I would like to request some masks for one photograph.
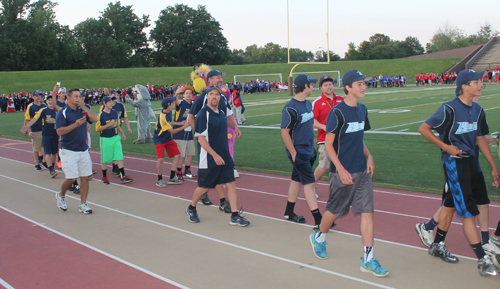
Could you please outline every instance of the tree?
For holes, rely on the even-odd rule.
[[[405,54],[404,58],[405,57],[422,54],[426,51],[425,50],[419,41],[417,37],[408,36],[403,43],[405,43],[403,47]]]
[[[150,38],[155,49],[154,56],[155,65],[162,66],[189,66],[201,62],[213,64],[213,65],[222,64],[228,59],[230,52],[227,46],[227,40],[222,33],[222,29],[219,23],[206,10],[205,6],[199,5],[196,10],[184,4],[177,4],[174,6],[169,6],[165,9],[161,11],[158,20],[155,22],[156,26],[150,33]]]
[[[317,50],[315,54],[315,62],[324,62],[328,61],[327,54],[328,53],[324,50]],[[337,54],[330,50],[329,52],[330,56],[330,61],[337,61],[341,60],[340,56]]]
[[[467,43],[467,38],[462,30],[457,27],[452,27],[447,21],[443,27],[439,27],[435,32],[432,38],[430,43],[427,43],[426,47],[427,53],[429,53],[447,50],[459,48],[468,46]]]
[[[359,52],[357,51],[356,46],[353,42],[350,42],[348,45],[348,50],[345,54],[344,59],[347,60],[358,60],[363,59]]]
[[[369,38],[369,41],[373,48],[379,45],[385,45],[391,43],[392,41],[390,37],[386,35],[378,33],[376,33]]]

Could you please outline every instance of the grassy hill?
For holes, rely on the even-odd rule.
[[[71,88],[127,87],[137,84],[173,84],[191,82],[189,77],[192,67],[163,67],[159,68],[100,69],[96,70],[70,70],[48,71],[4,72],[0,72],[0,94],[5,94],[22,91],[32,91],[36,89],[49,90],[53,88],[55,82],[60,81],[64,87]],[[440,73],[453,65],[460,58],[448,58],[444,59],[405,59],[383,60],[349,61],[339,61],[326,65],[300,65],[293,72],[324,71],[339,70],[343,73],[350,69],[356,68],[366,75],[377,75],[382,74],[386,75],[403,74],[407,76],[409,83],[414,83],[413,76],[418,73],[427,72]],[[256,64],[254,65],[236,65],[212,66],[212,68],[228,71],[224,81],[232,82],[234,75],[282,73],[285,80],[293,66],[292,64]]]

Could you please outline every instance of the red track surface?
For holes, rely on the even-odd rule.
[[[416,223],[428,220],[440,206],[440,196],[429,194],[379,188],[375,188],[375,238],[424,248],[413,228]],[[236,182],[238,190],[238,204],[244,208],[246,212],[282,219],[286,204],[289,181],[288,177],[259,173],[240,171],[240,177]],[[155,186],[156,178],[156,160],[142,157],[125,156],[125,167],[127,175],[135,180],[127,186],[178,197],[190,199],[196,186],[196,181],[187,181],[181,185],[159,188]],[[24,221],[18,220],[16,222],[24,223],[25,228],[11,234],[26,235],[21,244],[9,244],[8,246],[15,245],[21,248],[34,248],[42,246],[49,249],[53,243],[52,237],[65,244],[67,252],[53,252],[70,264],[76,264],[81,263],[80,259],[74,260],[69,251],[73,252],[78,246],[68,240],[64,240],[39,228],[34,228]],[[31,143],[23,141],[0,138],[0,156],[28,163],[32,163]],[[448,249],[454,254],[475,257],[463,233],[461,224],[452,224],[446,239]],[[359,217],[351,215],[338,221],[335,230],[359,235]],[[318,185],[319,203],[320,210],[324,211],[328,194],[328,182],[322,182]],[[306,217],[307,223],[312,225],[312,217],[305,201],[302,197],[297,203],[295,210],[297,214],[302,214]],[[492,202],[490,209],[490,228],[496,226],[500,212],[499,202]],[[61,266],[69,272],[61,274],[59,269],[53,269],[40,263],[38,269],[45,268],[38,274],[49,273],[52,269],[52,274],[65,275],[75,271],[74,266]],[[33,252],[29,253],[14,249],[6,250],[23,256],[11,256],[16,260],[21,258],[42,259]],[[100,180],[99,152],[92,151],[91,155],[94,161],[94,169],[98,172],[94,176]],[[8,272],[0,264],[1,279],[11,275],[16,277],[16,272]],[[1,221],[0,228],[3,232],[23,226],[11,226]],[[109,262],[110,267],[114,261],[103,257],[88,262]],[[209,195],[214,204],[218,205],[217,194],[212,190]],[[168,175],[170,168],[170,164],[164,164],[164,176]],[[109,180],[118,184],[118,177],[111,175]],[[0,252],[4,252],[8,242],[2,242]],[[145,277],[140,279],[143,285],[142,279],[155,279],[145,274],[139,272]],[[2,212],[1,218],[15,219]],[[460,218],[454,218],[454,222],[461,223]],[[27,244],[32,240],[39,240],[34,244]],[[154,150],[153,144],[144,144],[149,147]],[[94,184],[91,189],[96,190],[99,186]],[[91,190],[89,200],[93,199]],[[123,268],[123,270],[135,270],[128,268]],[[88,250],[84,247],[77,250]],[[84,266],[91,270],[92,266]],[[288,161],[284,156],[282,161]],[[31,171],[26,174],[39,172]],[[154,288],[147,286],[142,286],[146,288]],[[196,166],[193,171],[196,174]],[[19,143],[12,145],[4,144]]]

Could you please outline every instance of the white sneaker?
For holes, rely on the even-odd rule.
[[[169,178],[167,182],[167,184],[171,184],[176,185],[183,184],[183,181],[179,180],[177,176],[173,177],[175,178]]]
[[[65,198],[66,197],[61,197],[59,196],[59,192],[56,192],[55,197],[56,195],[57,203],[58,207],[63,211],[66,211],[67,209],[67,204]]]
[[[500,237],[498,237],[493,234],[491,234],[490,237],[490,242],[491,240],[494,244],[499,245],[500,245]]]
[[[488,243],[482,245],[483,249],[487,255],[494,256],[500,254],[500,249],[493,243],[491,239],[490,239]]]
[[[419,223],[415,225],[415,229],[422,242],[425,246],[430,248],[430,247],[434,240],[433,231],[429,230],[426,230],[424,226],[426,224],[422,223]]]
[[[86,202],[82,204],[79,207],[79,211],[82,213],[86,214],[90,214],[92,213],[92,209],[88,207],[87,203]]]
[[[156,186],[161,187],[166,187],[166,185],[163,179],[161,179],[156,182]]]

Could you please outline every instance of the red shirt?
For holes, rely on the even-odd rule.
[[[319,97],[312,103],[313,107],[314,119],[320,123],[326,125],[327,116],[333,107],[342,102],[344,99],[343,97],[337,96],[333,92],[333,99],[328,98],[323,94]],[[318,129],[318,135],[317,144],[321,144],[325,142],[326,134],[325,130]]]

